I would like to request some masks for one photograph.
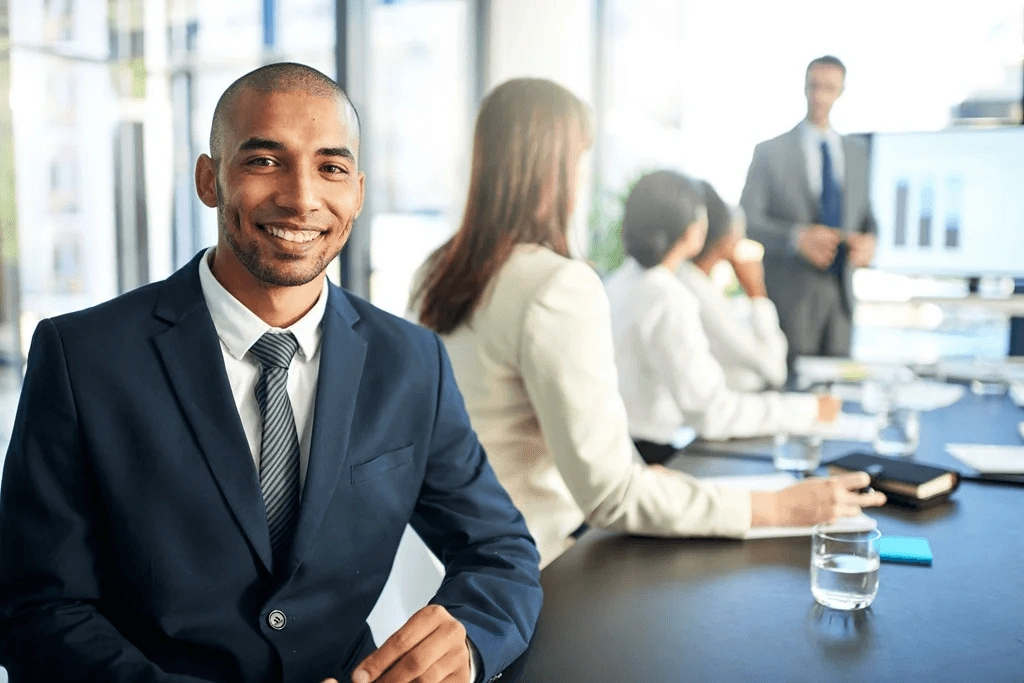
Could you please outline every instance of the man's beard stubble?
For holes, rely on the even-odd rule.
[[[341,249],[330,255],[319,254],[315,263],[307,270],[296,273],[282,273],[260,259],[258,242],[252,240],[247,244],[237,238],[242,235],[240,215],[236,211],[232,212],[234,226],[228,226],[228,217],[219,180],[216,184],[218,227],[220,232],[235,256],[256,279],[267,285],[289,287],[307,284],[323,273],[329,263],[339,255]],[[351,218],[346,227],[346,233],[350,233],[353,221]],[[343,247],[347,239],[342,242]]]

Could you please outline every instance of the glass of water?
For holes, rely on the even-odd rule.
[[[865,411],[875,416],[877,424],[877,431],[873,441],[873,447],[877,453],[890,456],[908,456],[916,451],[920,440],[920,418],[919,411],[900,402],[900,382],[869,381],[863,384],[861,405]]]
[[[816,525],[812,533],[811,572],[811,591],[816,601],[824,606],[840,610],[854,610],[866,608],[871,604],[877,594],[879,565],[879,541],[881,534],[874,526],[861,523],[845,524],[841,523]]]
[[[878,430],[872,445],[876,452],[882,455],[897,456],[909,456],[915,452],[920,442],[920,419],[918,411],[910,408],[893,407],[878,416]]]
[[[773,460],[774,467],[778,470],[800,473],[810,473],[817,469],[821,461],[822,439],[820,435],[796,435],[778,434],[774,437]]]

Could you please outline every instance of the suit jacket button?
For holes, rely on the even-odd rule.
[[[267,618],[267,623],[272,629],[280,631],[285,628],[287,621],[286,615],[281,610],[275,610],[270,612]]]

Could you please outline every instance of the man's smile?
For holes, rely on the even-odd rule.
[[[293,243],[307,243],[312,241],[324,233],[317,230],[303,230],[288,226],[262,224],[256,223],[257,227],[263,231],[276,238]]]

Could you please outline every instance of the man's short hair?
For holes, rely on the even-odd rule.
[[[811,60],[807,67],[805,74],[809,74],[814,67],[821,66],[829,66],[839,68],[845,78],[846,72],[846,68],[843,62],[838,58],[832,55],[825,55]]]
[[[702,190],[695,182],[686,176],[673,171],[661,170],[644,175],[635,185],[626,200],[622,226],[623,250],[647,269],[658,265],[697,219],[703,210],[704,204]]]
[[[248,89],[262,93],[304,92],[315,96],[329,98],[333,97],[340,98],[344,105],[350,137],[354,145],[358,147],[360,132],[360,125],[357,111],[342,88],[332,79],[318,70],[303,64],[284,62],[262,66],[235,80],[222,94],[215,107],[209,140],[211,157],[218,160],[221,155],[225,129],[233,106],[239,95]]]

